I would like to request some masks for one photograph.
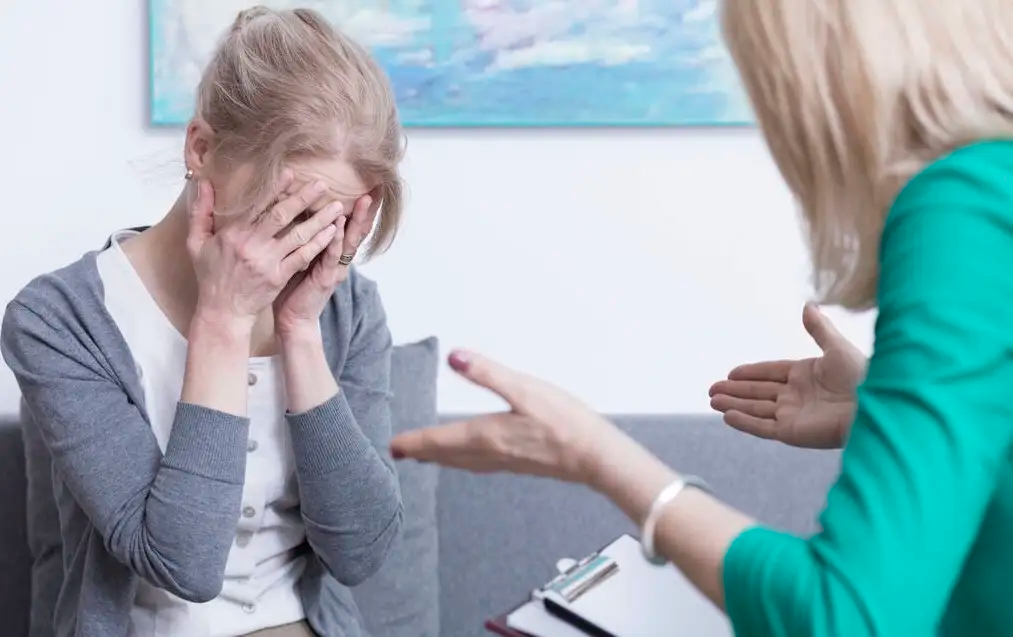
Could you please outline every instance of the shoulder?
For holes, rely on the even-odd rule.
[[[364,322],[385,321],[386,317],[377,283],[363,274],[357,268],[351,267],[348,278],[336,291],[332,300],[336,305],[339,313],[351,317],[353,325],[358,325]]]
[[[5,309],[1,333],[5,354],[21,341],[28,339],[53,346],[60,341],[70,342],[103,314],[102,287],[95,265],[95,253],[89,253],[73,263],[57,270],[38,276],[23,287]]]
[[[329,306],[321,316],[321,325],[327,346],[333,350],[338,360],[345,360],[341,353],[351,355],[364,348],[372,348],[389,342],[391,338],[387,324],[387,317],[376,282],[361,273],[358,269],[353,267],[350,271],[347,279],[335,290]]]
[[[357,267],[350,268],[348,279],[344,284],[348,286],[351,296],[353,303],[367,304],[379,302],[379,293],[377,283],[363,274]]]
[[[102,288],[96,265],[97,253],[91,252],[72,263],[57,270],[36,277],[18,292],[8,307],[8,312],[13,309],[58,319],[65,318],[68,313],[74,313],[102,303]]]
[[[930,209],[947,210],[972,208],[984,212],[990,210],[1001,213],[1013,220],[1013,164],[1013,140],[1007,141],[985,141],[964,146],[930,163],[910,180],[901,190],[893,203],[887,223],[896,222],[913,211]]]
[[[989,295],[1006,300],[1013,291],[1005,281],[1009,269],[1013,269],[1013,142],[983,142],[961,148],[932,163],[909,181],[894,202],[883,231],[880,253],[879,307],[929,300],[969,299],[977,295]]]

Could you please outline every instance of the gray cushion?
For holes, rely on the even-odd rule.
[[[439,498],[440,557],[442,608],[441,637],[473,637],[482,634],[482,622],[513,607],[554,574],[556,560],[562,557],[579,558],[603,546],[623,532],[639,534],[621,512],[602,497],[583,487],[543,480],[500,475],[474,475],[445,469],[440,475]],[[839,453],[802,450],[758,439],[733,431],[714,416],[622,416],[614,419],[673,468],[706,478],[719,497],[770,525],[801,533],[811,532],[838,467]]]
[[[440,637],[440,600],[438,534],[436,524],[437,467],[403,462],[398,468],[405,512],[402,539],[378,574],[352,591],[370,634],[374,637]],[[395,348],[392,375],[393,434],[437,423],[436,384],[438,365],[438,340],[431,338],[420,342]]]

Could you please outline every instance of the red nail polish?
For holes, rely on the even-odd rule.
[[[405,457],[404,453],[400,451],[396,450],[392,450],[391,454],[393,459],[396,460],[403,460]]]
[[[469,367],[471,362],[470,354],[469,356],[466,352],[456,351],[451,353],[448,358],[448,362],[451,368],[460,373],[466,373]]]

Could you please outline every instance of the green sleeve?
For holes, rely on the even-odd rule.
[[[858,391],[858,409],[838,480],[831,490],[821,520],[822,531],[807,541],[761,528],[749,529],[733,542],[725,557],[723,571],[727,611],[739,637],[900,635],[918,637],[934,635],[978,532],[1013,440],[1013,184],[1013,144],[995,142],[967,147],[930,166],[908,184],[896,201],[886,223],[881,246],[881,274],[874,350],[866,380]]]

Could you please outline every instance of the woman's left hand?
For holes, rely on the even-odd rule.
[[[357,199],[350,215],[346,213],[340,215],[335,222],[337,232],[326,250],[302,272],[293,277],[274,302],[275,330],[281,336],[309,328],[314,331],[319,330],[319,317],[335,290],[348,276],[351,259],[373,227],[378,209],[370,195],[365,195]],[[339,202],[330,205],[341,206]]]
[[[486,358],[467,352],[458,351],[450,355],[450,366],[470,381],[493,391],[505,400],[511,408],[509,412],[481,416],[445,425],[400,434],[392,442],[392,454],[396,459],[409,458],[477,472],[503,471],[547,477],[593,485],[601,461],[612,444],[626,436],[619,429],[571,395],[541,380],[518,372]]]

